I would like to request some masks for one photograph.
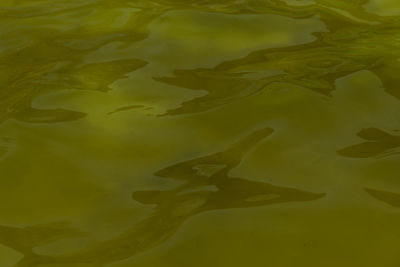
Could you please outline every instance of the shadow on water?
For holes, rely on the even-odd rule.
[[[338,151],[338,154],[345,157],[358,158],[367,158],[379,156],[384,155],[384,153],[392,152],[393,149],[400,147],[400,136],[395,136],[378,129],[374,128],[368,128],[360,131],[357,135],[367,141],[362,143],[350,146],[342,149]]]
[[[95,30],[90,27],[90,15],[98,9],[105,9],[99,1],[89,1],[85,4],[79,3],[81,1],[63,1],[32,3],[25,1],[13,1],[14,5],[8,6],[0,6],[1,22],[15,24],[15,30],[2,33],[3,40],[16,43],[9,47],[6,42],[4,50],[0,54],[0,122],[10,118],[33,123],[50,123],[75,120],[83,117],[87,114],[81,112],[62,109],[36,109],[32,107],[32,101],[39,95],[56,91],[73,89],[86,90],[108,91],[112,83],[123,78],[129,73],[145,66],[148,62],[132,58],[91,62],[86,62],[85,57],[90,53],[110,43],[118,41],[130,44],[145,39],[148,34],[139,27],[124,29],[113,29]],[[156,16],[150,12],[135,16],[131,23],[142,24],[146,25]],[[30,19],[44,20],[37,25],[30,23]],[[72,23],[67,23],[72,16]]]
[[[135,58],[87,61],[87,55],[116,42],[122,49],[148,37],[150,33],[148,27],[152,22],[170,10],[191,10],[229,14],[272,14],[295,18],[317,18],[325,24],[327,31],[314,33],[315,40],[309,43],[278,48],[260,49],[240,58],[226,61],[209,68],[176,69],[171,76],[153,77],[158,82],[183,88],[206,91],[206,95],[184,102],[178,108],[167,111],[164,115],[176,115],[203,112],[228,104],[261,91],[274,83],[286,83],[295,85],[328,98],[335,89],[335,83],[337,79],[361,70],[369,70],[379,77],[386,92],[400,100],[400,64],[397,59],[400,49],[400,20],[395,17],[382,17],[366,12],[363,6],[367,0],[316,0],[300,6],[288,5],[289,1],[273,0],[252,0],[244,1],[222,0],[183,0],[131,1],[110,1],[12,1],[15,5],[0,7],[0,22],[14,27],[14,30],[3,29],[1,41],[6,40],[0,47],[0,123],[11,118],[30,123],[50,123],[76,120],[85,116],[82,112],[63,109],[41,109],[32,107],[32,102],[38,95],[61,90],[91,90],[108,92],[112,83],[145,66],[150,62]],[[35,266],[65,264],[99,266],[129,258],[141,252],[149,250],[161,244],[178,231],[183,224],[192,217],[209,211],[257,207],[289,202],[313,201],[322,198],[323,194],[230,176],[230,171],[240,164],[241,160],[250,149],[273,133],[272,129],[266,128],[251,133],[224,151],[175,164],[157,171],[156,176],[180,181],[181,185],[166,191],[133,191],[132,199],[145,205],[154,205],[153,213],[124,232],[109,240],[95,243],[75,253],[59,255],[40,255],[33,252],[34,248],[62,239],[78,237],[84,234],[63,224],[38,225],[21,228],[0,226],[0,243],[22,253],[24,257],[16,266]],[[366,141],[337,151],[342,156],[356,158],[368,158],[382,155],[400,146],[400,137],[370,127],[357,134]],[[113,16],[111,8],[130,8],[131,16],[124,27],[111,27],[108,18]],[[400,194],[372,189],[364,189],[373,197],[396,207],[400,206]],[[142,106],[134,105],[119,108],[109,114]],[[32,18],[45,19],[36,24],[30,22]]]
[[[274,14],[294,18],[306,18],[317,17],[327,26],[328,32],[315,33],[316,41],[308,44],[254,51],[245,57],[221,63],[214,68],[186,70],[175,70],[173,77],[154,77],[157,81],[189,89],[207,91],[207,95],[184,102],[180,107],[167,111],[165,115],[174,115],[201,112],[221,106],[263,90],[272,83],[280,82],[294,84],[327,96],[335,89],[335,80],[360,70],[370,69],[381,79],[387,92],[400,99],[398,87],[400,65],[392,56],[398,51],[399,21],[392,17],[382,17],[366,12],[363,7],[366,1],[343,1],[315,0],[306,5],[294,6],[284,1],[184,1],[158,0],[156,1],[117,1],[111,5],[105,1],[90,1],[86,3],[57,1],[57,5],[48,5],[46,1],[34,4],[18,0],[16,6],[2,7],[0,11],[6,19],[18,17],[49,17],[49,21],[60,22],[57,15],[64,13],[75,18],[78,11],[78,23],[69,25],[69,30],[48,28],[32,26],[27,38],[31,39],[29,45],[22,43],[22,49],[0,56],[0,69],[4,72],[0,75],[2,107],[0,111],[0,120],[15,118],[30,122],[52,122],[73,120],[83,117],[83,113],[61,109],[49,110],[34,110],[31,106],[32,99],[42,92],[64,89],[77,89],[106,91],[113,82],[124,77],[124,75],[144,66],[148,63],[138,59],[129,59],[91,63],[84,63],[84,59],[87,54],[109,44],[118,43],[123,47],[148,38],[149,32],[148,25],[170,10],[190,10],[234,14]],[[97,30],[89,25],[91,14],[123,9],[128,8],[134,9],[126,27],[110,27],[106,14],[97,26],[102,30]],[[5,33],[3,37],[12,39],[9,33]]]
[[[148,64],[142,60],[132,59],[128,59],[86,64],[80,63],[76,55],[72,56],[75,53],[69,49],[49,47],[45,45],[39,45],[27,48],[19,52],[18,57],[21,61],[15,61],[15,54],[4,57],[0,57],[0,67],[1,71],[0,78],[1,85],[0,90],[0,120],[3,121],[10,118],[14,118],[22,121],[29,122],[50,123],[55,122],[76,120],[85,116],[83,112],[61,109],[37,109],[30,106],[34,98],[41,94],[55,91],[72,89],[87,90],[108,91],[110,84],[119,79],[124,78],[126,74],[142,67]],[[34,54],[41,50],[47,50],[44,57],[40,55],[36,57]]]
[[[25,255],[33,255],[32,248],[43,245],[62,239],[66,238],[70,238],[82,236],[85,234],[72,228],[66,223],[61,222],[43,225],[30,226],[23,228],[12,227],[6,226],[0,226],[0,243],[13,249]]]
[[[363,27],[353,27],[353,31],[349,31],[350,26],[342,30],[338,28],[337,32],[319,33],[314,35],[318,38],[313,42],[289,47],[265,49],[251,53],[247,56],[239,59],[224,62],[213,68],[205,69],[181,70],[175,70],[173,77],[154,77],[156,81],[179,87],[195,90],[207,90],[207,95],[196,98],[183,103],[180,107],[167,111],[165,115],[174,115],[206,111],[232,102],[260,91],[275,83],[287,83],[302,87],[328,97],[335,88],[336,80],[362,70],[370,70],[380,78],[387,93],[400,100],[400,90],[398,90],[400,65],[397,61],[390,59],[396,51],[400,51],[400,45],[392,48],[396,50],[387,50],[388,46],[395,43],[400,34],[399,28],[388,29],[384,27],[367,26]]]
[[[133,199],[141,203],[155,205],[154,211],[150,216],[119,235],[107,241],[95,243],[82,250],[72,254],[53,256],[39,255],[32,253],[32,248],[52,238],[57,238],[67,234],[75,235],[75,232],[55,232],[55,236],[46,232],[42,234],[38,232],[34,239],[31,238],[31,228],[19,229],[11,229],[6,237],[1,240],[2,244],[9,246],[23,253],[24,257],[16,266],[34,266],[50,264],[90,264],[90,266],[102,266],[109,263],[129,258],[140,252],[148,250],[159,245],[164,242],[178,230],[185,221],[198,214],[213,210],[258,207],[274,204],[289,202],[310,201],[322,198],[325,194],[309,192],[297,189],[273,185],[268,183],[252,181],[246,179],[230,176],[229,172],[238,165],[249,150],[265,138],[272,134],[273,130],[268,127],[254,132],[243,138],[224,151],[210,155],[193,159],[167,167],[156,172],[156,175],[166,178],[179,180],[184,183],[172,189],[164,191],[135,191],[132,195]]]
[[[365,188],[365,191],[373,197],[380,201],[385,202],[385,203],[395,207],[400,207],[400,194],[387,191],[379,190],[375,189]]]
[[[296,85],[328,97],[335,88],[336,80],[362,70],[370,70],[380,78],[387,93],[400,100],[400,90],[398,90],[400,65],[396,57],[400,49],[398,39],[400,35],[398,19],[391,17],[382,17],[366,13],[362,6],[367,1],[319,1],[301,8],[289,6],[282,1],[274,1],[275,5],[270,2],[268,8],[275,10],[277,14],[295,18],[308,18],[316,16],[325,24],[327,32],[314,32],[315,42],[278,48],[270,48],[254,51],[244,57],[223,62],[212,68],[184,69],[178,69],[174,71],[173,76],[153,77],[156,81],[186,89],[207,91],[206,95],[182,103],[180,107],[169,110],[164,115],[175,115],[201,112],[219,107],[263,90],[273,83],[286,83]],[[290,15],[285,14],[286,8],[295,11]]]

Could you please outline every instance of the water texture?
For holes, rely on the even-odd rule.
[[[400,2],[393,0],[124,0],[109,1],[102,0],[0,0],[0,266],[41,267],[131,267],[229,266],[274,267],[399,266],[400,210]]]

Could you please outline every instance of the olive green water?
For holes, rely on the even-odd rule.
[[[400,2],[396,0],[117,0],[0,0],[0,266],[83,267],[149,267],[227,267],[356,266],[397,267],[400,263],[400,32]]]

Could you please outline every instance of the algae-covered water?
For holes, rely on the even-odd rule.
[[[150,267],[266,267],[355,267],[398,267],[400,263],[400,3],[395,0],[36,0],[0,0],[0,266],[41,267]]]

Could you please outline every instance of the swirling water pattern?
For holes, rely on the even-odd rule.
[[[166,266],[398,266],[400,203],[399,170],[400,126],[400,2],[389,0],[120,0],[115,1],[95,0],[0,0],[0,212],[0,266],[50,267],[81,266]]]

